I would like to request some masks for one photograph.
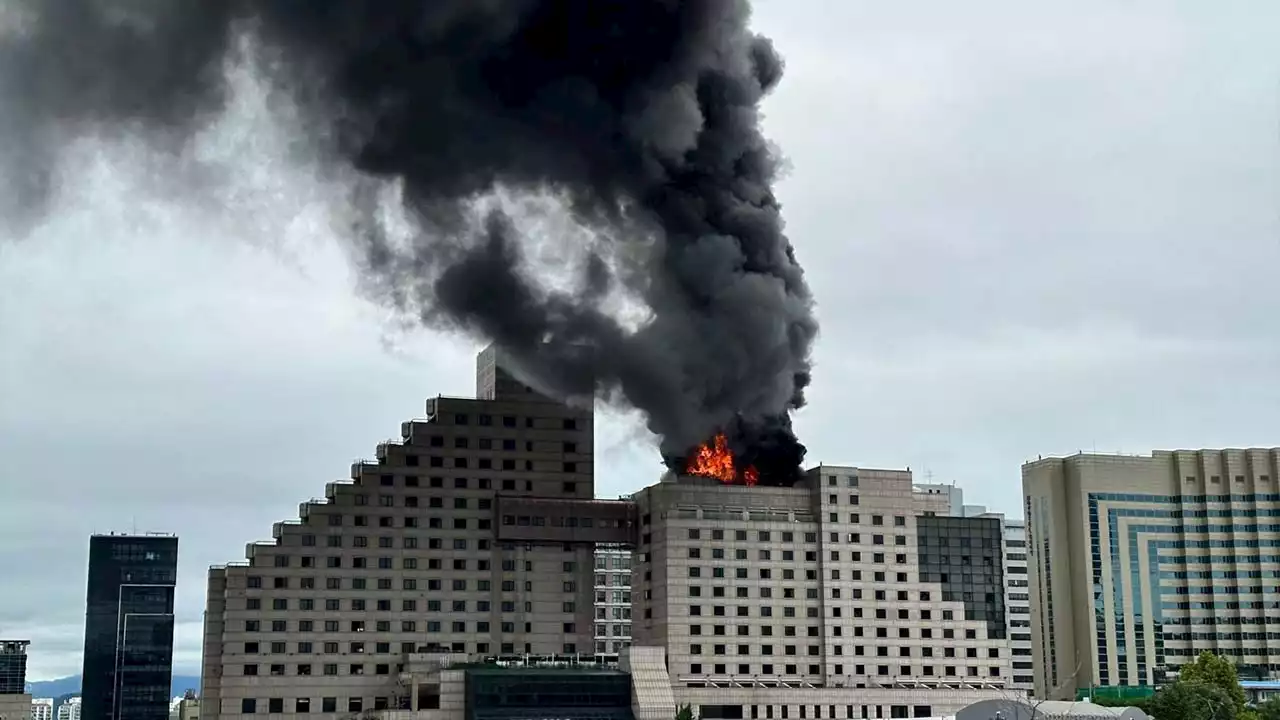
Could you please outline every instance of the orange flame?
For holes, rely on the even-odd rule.
[[[755,466],[748,466],[740,475],[736,467],[734,455],[728,447],[727,439],[723,433],[718,433],[710,444],[702,444],[690,457],[686,469],[687,474],[713,478],[725,484],[733,484],[740,479],[746,486],[755,486],[759,480],[759,474]]]

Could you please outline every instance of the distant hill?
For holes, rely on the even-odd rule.
[[[76,675],[48,681],[28,683],[28,690],[35,697],[51,697],[56,698],[64,695],[79,694],[81,690],[81,675]],[[171,696],[180,696],[188,689],[200,690],[200,678],[196,676],[173,675],[171,689]]]

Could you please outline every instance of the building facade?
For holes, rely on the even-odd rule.
[[[32,714],[32,698],[26,691],[27,652],[30,642],[25,640],[0,640],[0,720],[25,720]]]
[[[249,544],[245,561],[210,569],[205,627],[201,712],[207,720],[256,716],[346,717],[366,712],[438,710],[450,691],[440,686],[442,664],[486,657],[591,656],[595,648],[594,544],[626,544],[633,536],[631,503],[593,500],[593,412],[556,403],[518,381],[492,347],[478,355],[476,398],[439,397],[428,400],[426,418],[402,423],[399,440],[378,445],[375,461],[354,463],[349,481],[328,483],[324,498],[302,503],[298,519],[276,523],[272,541]]]
[[[1008,519],[1002,514],[989,512],[984,505],[963,505],[963,514],[967,517],[989,517],[999,519],[1003,529],[1006,612],[1008,620],[1008,641],[1012,673],[1010,686],[1016,693],[1035,696],[1033,648],[1031,642],[1030,619],[1031,607],[1028,572],[1026,525],[1024,521]]]
[[[1037,697],[1071,700],[1078,689],[1100,686],[1149,686],[1163,683],[1205,649],[1233,659],[1244,678],[1280,677],[1280,520],[1280,449],[1155,451],[1149,456],[1079,455],[1038,460],[1022,466],[1030,565],[1031,625]]]
[[[631,610],[632,550],[629,545],[601,545],[595,549],[595,575],[594,579],[595,601],[595,655],[619,657],[631,642]]]
[[[170,720],[199,720],[200,714],[200,700],[193,690],[187,690],[182,698],[176,699],[172,704],[170,714]]]
[[[963,489],[953,483],[915,483],[913,487],[917,493],[933,495],[941,495],[945,497],[947,505],[947,509],[945,514],[953,516],[964,516],[975,513],[967,513],[963,497]]]
[[[90,539],[81,707],[85,720],[167,720],[171,680],[178,539],[170,535],[149,534],[145,535],[94,535]]]
[[[54,720],[54,698],[34,698],[31,702],[31,720]]]
[[[20,694],[25,692],[25,688],[29,641],[23,640],[0,640],[0,694]]]
[[[58,720],[80,720],[81,716],[81,699],[78,697],[68,698],[57,710],[57,716]]]
[[[910,472],[820,466],[807,472],[804,483],[792,488],[725,486],[710,480],[672,477],[635,495],[640,535],[633,575],[633,642],[638,646],[664,648],[675,702],[693,704],[703,718],[877,718],[941,716],[984,697],[1009,697],[1011,680],[1002,555],[1002,527],[997,519],[950,517],[951,497],[913,488]]]
[[[1031,633],[1031,605],[1027,547],[1026,521],[1007,519],[1003,521],[1005,548],[1006,603],[1009,622],[1009,641],[1013,689],[1034,696],[1035,681],[1034,670],[1034,656]]]

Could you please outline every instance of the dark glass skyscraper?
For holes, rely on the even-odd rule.
[[[27,649],[29,645],[29,641],[0,640],[0,694],[19,695],[25,693],[25,680],[27,661]]]
[[[82,720],[167,720],[169,713],[174,627],[174,610],[178,538],[164,535],[97,535],[90,538],[86,622],[82,690]]]

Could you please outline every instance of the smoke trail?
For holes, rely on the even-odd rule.
[[[179,4],[129,0],[23,0],[0,12],[0,82],[6,219],[31,223],[50,206],[60,145],[89,130],[139,134],[164,146],[178,147],[227,100],[223,69],[235,40],[247,33],[273,56],[270,82],[293,93],[315,135],[328,138],[336,160],[372,179],[395,180],[415,231],[407,243],[392,241],[365,186],[352,189],[351,211],[362,219],[350,233],[366,282],[381,298],[433,326],[453,326],[497,341],[539,384],[564,395],[594,394],[642,409],[667,451],[678,452],[730,424],[754,423],[793,440],[785,413],[803,404],[816,325],[810,293],[788,240],[772,189],[778,158],[760,132],[759,102],[781,78],[782,64],[768,40],[749,32],[746,0],[188,0]],[[469,212],[474,200],[502,187],[555,193],[594,236],[576,291],[550,291],[527,273],[520,224],[496,209],[477,223]],[[602,298],[619,291],[642,301],[650,313],[637,330],[602,310]]]

